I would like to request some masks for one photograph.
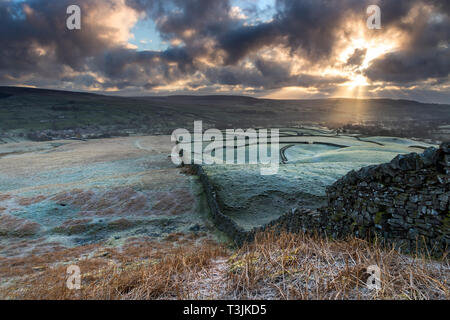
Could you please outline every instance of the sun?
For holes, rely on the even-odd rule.
[[[369,80],[364,76],[364,72],[369,66],[375,60],[390,52],[394,51],[397,45],[395,40],[381,39],[373,38],[375,39],[368,39],[363,36],[360,36],[351,40],[338,55],[339,59],[344,66],[340,71],[342,76],[346,76],[349,80],[338,87],[335,94],[336,96],[352,98],[364,98],[370,84]],[[365,54],[363,60],[357,67],[350,67],[346,66],[347,61],[355,51],[357,49],[365,49]]]
[[[374,37],[366,35],[363,31],[357,31],[350,38],[343,38],[333,53],[333,63],[326,66],[320,66],[311,69],[308,73],[313,76],[326,78],[331,77],[342,79],[338,84],[334,84],[326,94],[327,97],[336,98],[342,98],[363,99],[372,97],[376,94],[378,83],[373,83],[370,79],[365,76],[365,72],[375,60],[382,58],[386,54],[396,51],[401,45],[401,37],[395,33],[388,35]],[[265,98],[279,99],[306,98],[312,98],[320,96],[320,89],[313,87],[290,86],[278,89],[263,96]],[[300,61],[295,69],[295,74],[300,73],[306,73],[301,68],[307,66],[307,61]],[[356,50],[364,53],[360,60],[356,59],[357,63],[349,63],[350,58],[355,54]],[[286,60],[290,57],[287,53],[285,58]]]
[[[336,97],[353,98],[364,98],[367,90],[367,86],[370,86],[367,78],[361,74],[352,73],[346,75],[350,80],[340,85],[336,91],[335,95]]]
[[[360,74],[357,74],[359,75],[354,76],[351,81],[350,81],[345,84],[349,89],[353,89],[357,87],[366,86],[369,84],[367,80],[367,78]]]

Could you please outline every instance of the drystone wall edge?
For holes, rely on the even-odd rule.
[[[293,232],[302,232],[340,238],[352,235],[363,238],[378,238],[383,244],[393,244],[408,253],[425,248],[434,255],[441,255],[448,250],[450,242],[450,213],[449,209],[450,197],[450,143],[443,143],[439,149],[429,148],[422,154],[413,153],[396,157],[390,163],[365,167],[357,171],[352,171],[327,188],[328,205],[315,211],[299,208],[282,216],[266,225],[248,232],[236,224],[233,220],[222,213],[216,199],[216,193],[201,166],[195,166],[195,170],[203,185],[214,222],[218,228],[232,238],[237,245],[253,239],[256,232],[271,229]]]
[[[207,175],[201,166],[194,164],[193,167],[195,173],[199,178],[202,184],[211,213],[211,218],[217,229],[223,232],[232,239],[235,244],[239,246],[243,244],[248,239],[248,234],[243,228],[238,225],[229,217],[225,215],[221,212],[220,207],[217,202],[217,195],[215,190],[213,186],[210,182]]]
[[[352,171],[327,188],[328,206],[313,211],[300,208],[288,213],[273,221],[262,229],[272,228],[294,232],[302,232],[312,234],[319,234],[333,238],[341,238],[352,236],[369,239],[377,238],[383,245],[393,245],[405,252],[412,253],[425,250],[435,256],[441,256],[448,252],[450,241],[450,143],[443,143],[439,149],[429,148],[422,154],[413,153],[396,157],[390,163],[365,167],[357,171]]]
[[[363,238],[376,236],[385,242],[394,244],[409,252],[424,248],[434,254],[440,255],[448,249],[450,242],[450,214],[449,209],[450,187],[450,143],[443,143],[439,149],[429,148],[421,154],[413,153],[398,156],[389,163],[361,168],[359,171],[352,171],[337,181],[327,189],[328,204],[326,208],[320,209],[327,213],[328,223],[323,225],[326,232],[333,237],[340,237],[348,235],[355,235]]]

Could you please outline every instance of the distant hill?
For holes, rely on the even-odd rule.
[[[335,128],[344,126],[349,130],[362,130],[374,127],[381,134],[414,135],[426,138],[439,138],[440,132],[436,131],[438,127],[450,125],[450,105],[423,103],[405,100],[381,99],[326,99],[304,100],[274,100],[240,96],[209,95],[205,96],[188,95],[140,97],[122,97],[76,92],[18,87],[0,87],[0,129],[4,132],[13,130],[25,132],[48,130],[74,130],[79,129],[103,132],[131,130],[140,133],[157,134],[168,133],[177,128],[191,128],[194,120],[203,120],[206,126],[220,128],[281,127],[319,124]]]

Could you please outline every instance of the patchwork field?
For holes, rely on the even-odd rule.
[[[280,129],[280,151],[283,155],[280,159],[285,158],[285,163],[280,164],[278,173],[274,175],[260,175],[261,166],[252,164],[230,165],[205,165],[204,169],[217,193],[217,200],[224,214],[228,215],[239,225],[248,230],[264,225],[297,207],[317,208],[325,204],[325,188],[350,171],[359,169],[365,166],[388,162],[399,154],[405,154],[413,152],[422,153],[424,149],[433,146],[428,144],[408,139],[389,137],[367,137],[339,135],[313,129]],[[256,146],[248,146],[243,147],[248,161],[248,155]],[[235,152],[237,158],[239,150]]]

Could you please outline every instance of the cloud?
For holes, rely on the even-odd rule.
[[[396,27],[407,33],[407,40],[399,50],[385,55],[373,61],[369,68],[365,71],[365,75],[370,79],[376,81],[382,81],[398,83],[408,83],[431,79],[441,79],[448,78],[450,71],[450,25],[449,4],[445,5],[444,2],[432,1],[423,2],[434,7],[432,8],[422,5],[413,6],[406,16],[408,18],[401,21],[396,21]]]
[[[408,50],[400,51],[387,55],[380,59],[375,60],[371,65],[369,69],[365,71],[366,76],[372,80],[377,81],[393,82],[398,83],[409,83],[432,78],[447,78],[450,72],[450,48],[437,48],[434,50]]]
[[[277,0],[274,8],[260,8],[255,5],[238,6],[226,0],[61,0],[57,1],[33,0],[18,2],[0,0],[0,84],[13,84],[24,83],[29,85],[63,87],[87,90],[107,90],[116,89],[157,93],[164,89],[180,88],[183,92],[191,90],[229,91],[261,92],[289,87],[311,88],[328,96],[332,88],[343,84],[356,73],[364,75],[370,82],[408,90],[412,81],[426,89],[431,80],[438,86],[447,85],[449,72],[450,7],[448,1],[428,0]],[[139,50],[128,43],[133,37],[133,29],[140,19],[153,19],[162,41],[168,43],[168,48],[162,51]],[[362,43],[351,48],[343,60],[339,60],[340,53],[361,35],[382,44],[384,39],[398,43],[395,50],[379,56],[371,56],[371,49]],[[65,27],[66,9],[69,4],[78,4],[82,10],[82,31],[70,31]],[[366,8],[369,4],[379,4],[382,14],[382,30],[365,30]],[[267,19],[268,11],[274,15]]]
[[[349,57],[346,63],[346,65],[351,66],[355,66],[360,67],[363,62],[366,56],[367,50],[366,48],[360,49],[361,48],[356,48],[352,55]]]
[[[110,48],[125,47],[130,36],[130,30],[139,18],[139,13],[126,5],[124,0],[107,1],[85,0],[79,3],[82,10],[82,31],[69,31],[66,27],[66,8],[74,1],[66,0],[52,1],[34,0],[24,2],[0,2],[0,36],[2,44],[0,48],[0,66],[1,74],[9,73],[17,77],[32,73],[38,73],[51,77],[57,77],[65,66],[77,71],[87,70],[87,59],[95,57]]]

